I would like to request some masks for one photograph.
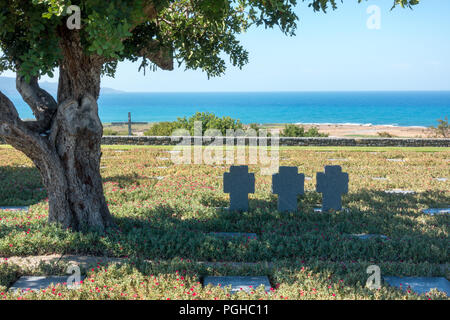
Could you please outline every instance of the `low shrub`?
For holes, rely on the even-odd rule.
[[[127,133],[125,132],[121,132],[107,128],[105,129],[103,129],[103,136],[114,136],[127,135]]]
[[[446,138],[450,137],[450,127],[448,122],[448,118],[446,115],[445,120],[443,119],[436,120],[438,121],[438,125],[435,127],[430,127],[435,137],[439,137]]]
[[[379,137],[386,138],[391,138],[396,136],[394,135],[393,135],[388,132],[379,132],[377,133]]]
[[[299,126],[292,124],[286,124],[281,134],[282,137],[328,137],[328,134],[324,133],[320,133],[318,129],[316,127],[312,127],[306,131],[304,127],[303,126]]]
[[[202,121],[202,135],[205,135],[205,132],[210,129],[214,129],[219,130],[221,134],[225,136],[228,129],[236,130],[243,129],[242,123],[238,120],[228,117],[219,118],[215,114],[206,112],[197,112],[196,114],[188,118],[184,117],[171,122],[162,122],[155,124],[148,130],[144,132],[144,135],[149,136],[170,136],[177,129],[184,129],[188,131],[191,136],[195,136],[194,125],[196,121]]]

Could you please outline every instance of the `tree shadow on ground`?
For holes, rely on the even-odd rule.
[[[200,216],[195,215],[196,209],[169,204],[148,208],[118,209],[117,214],[111,209],[117,226],[103,234],[92,232],[83,233],[65,232],[50,234],[50,229],[41,231],[52,238],[34,246],[43,252],[51,253],[51,243],[60,243],[56,252],[70,254],[89,254],[119,257],[135,257],[145,259],[166,259],[183,258],[199,261],[244,261],[249,262],[306,259],[314,258],[318,260],[335,261],[361,260],[378,262],[395,261],[412,261],[416,263],[446,263],[447,241],[444,228],[448,223],[448,215],[429,216],[424,220],[419,208],[426,205],[434,206],[447,202],[449,197],[431,192],[419,193],[415,195],[393,195],[378,191],[361,190],[345,196],[343,204],[347,211],[319,213],[312,210],[318,198],[318,194],[310,193],[299,199],[299,212],[281,213],[276,210],[276,196],[271,196],[266,199],[250,199],[250,212],[232,212],[225,210],[218,210],[213,207],[226,207],[223,197],[209,196],[202,205],[213,204]],[[258,239],[239,238],[225,239],[214,236],[214,232],[230,232],[257,233]],[[385,234],[389,239],[376,238],[368,240],[355,239],[348,235],[362,233]],[[1,230],[1,237],[24,233],[20,227],[4,225]]]
[[[7,166],[0,166],[0,206],[26,206],[35,204],[41,201],[47,197],[46,189],[44,189],[39,171],[35,167]]]

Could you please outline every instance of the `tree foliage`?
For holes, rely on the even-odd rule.
[[[288,35],[294,35],[298,18],[294,11],[297,0],[102,0],[0,0],[0,48],[2,52],[0,59],[0,71],[7,70],[16,71],[28,78],[46,74],[51,76],[62,57],[62,51],[58,45],[68,16],[67,9],[70,5],[78,5],[81,10],[81,28],[78,32],[86,54],[104,57],[103,73],[114,75],[118,61],[128,60],[135,61],[140,60],[142,68],[151,67],[172,70],[174,61],[188,69],[200,69],[206,72],[208,76],[217,76],[225,73],[226,63],[223,57],[228,56],[232,65],[241,67],[248,62],[248,54],[236,36],[254,25],[269,28],[278,26],[282,32]],[[328,8],[337,9],[337,0],[301,0],[308,3],[313,10],[326,12]],[[394,6],[410,7],[417,4],[419,0],[394,0]]]

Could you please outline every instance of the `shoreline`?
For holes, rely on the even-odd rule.
[[[432,137],[432,132],[428,127],[420,126],[401,126],[388,124],[386,125],[361,124],[343,123],[293,123],[296,125],[304,126],[306,130],[312,127],[316,127],[320,132],[329,134],[329,137],[338,137],[342,138],[349,137],[381,137],[380,135],[403,138],[428,138]],[[128,128],[127,124],[123,123],[119,124],[103,123],[104,129],[115,131],[119,133],[119,135],[127,135]],[[156,122],[149,122],[145,124],[133,124],[132,129],[133,135],[139,136],[143,136],[145,131]],[[259,124],[264,128],[271,132],[282,129],[285,125],[284,123],[272,123],[270,124]]]
[[[408,138],[426,138],[432,136],[432,132],[428,127],[420,126],[409,126],[387,125],[359,124],[331,124],[298,124],[304,126],[306,129],[312,127],[317,127],[320,132],[328,133],[330,137],[380,137],[380,134],[389,135],[393,137]]]

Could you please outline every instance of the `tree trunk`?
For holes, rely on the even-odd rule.
[[[74,100],[68,100],[58,105],[57,114],[53,122],[49,138],[56,163],[51,159],[33,159],[36,166],[40,171],[49,196],[49,222],[60,222],[64,227],[71,227],[77,230],[87,227],[103,230],[113,222],[109,212],[104,195],[100,169],[102,126],[98,114],[97,104],[94,98],[87,93],[82,99],[80,103]]]
[[[88,228],[102,231],[113,223],[104,195],[100,169],[102,126],[98,114],[97,100],[99,95],[102,61],[96,57],[90,57],[84,54],[76,32],[71,31],[70,35],[64,35],[61,45],[64,58],[61,62],[58,91],[58,102],[53,101],[55,107],[49,111],[42,107],[42,93],[36,82],[34,87],[18,78],[17,87],[28,104],[36,115],[38,110],[47,112],[41,123],[47,127],[43,132],[42,127],[21,121],[11,101],[0,92],[0,135],[15,148],[25,153],[34,163],[40,172],[48,193],[49,207],[49,222],[59,223],[62,227],[77,230]]]

